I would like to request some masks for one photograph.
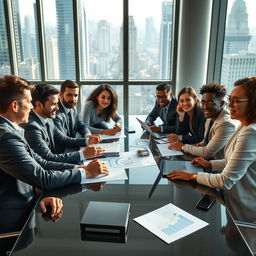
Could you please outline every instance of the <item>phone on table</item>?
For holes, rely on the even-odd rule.
[[[196,207],[199,209],[206,210],[206,211],[214,204],[215,200],[215,198],[213,196],[205,195],[197,202]]]
[[[125,127],[126,132],[129,133],[135,133],[135,129],[131,126],[127,127]]]

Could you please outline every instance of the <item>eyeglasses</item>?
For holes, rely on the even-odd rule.
[[[167,99],[167,95],[161,95],[163,96],[157,95],[156,94],[156,98],[159,99]]]
[[[247,98],[234,98],[228,97],[228,100],[230,104],[237,104],[241,102],[246,102],[250,100]]]
[[[208,101],[203,101],[203,99],[200,103],[201,106],[205,106],[212,107],[216,105],[217,104],[213,101],[212,100]]]

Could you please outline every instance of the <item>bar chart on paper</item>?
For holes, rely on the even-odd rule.
[[[172,242],[188,235],[208,225],[209,224],[205,222],[190,214],[170,203],[156,210],[136,218],[133,220],[135,221],[167,243],[171,243]]]

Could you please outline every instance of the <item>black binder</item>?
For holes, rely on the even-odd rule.
[[[104,202],[90,201],[80,223],[80,227],[82,232],[93,232],[106,233],[123,235],[127,232],[129,220],[129,214],[130,204],[126,203]]]

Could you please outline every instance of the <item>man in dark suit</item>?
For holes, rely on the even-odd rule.
[[[12,75],[8,75],[0,78],[0,165],[0,203],[1,207],[6,206],[6,207],[18,198],[26,199],[25,203],[31,200],[34,195],[34,188],[46,190],[62,187],[69,184],[78,183],[85,177],[94,177],[100,174],[109,174],[105,164],[97,160],[92,161],[86,166],[78,168],[59,171],[54,168],[56,163],[48,162],[37,156],[29,146],[23,135],[23,129],[18,125],[28,122],[29,113],[32,108],[31,101],[31,92],[32,86],[24,80]]]
[[[58,100],[59,90],[48,84],[37,84],[32,91],[32,101],[34,108],[30,113],[28,123],[24,125],[25,133],[25,137],[32,149],[43,158],[50,161],[73,163],[79,164],[86,158],[93,158],[101,155],[105,150],[101,147],[87,146],[84,150],[74,152],[57,154],[56,143],[65,147],[82,147],[87,145],[86,138],[73,138],[63,135],[54,124],[53,120],[56,116],[56,112],[58,109]]]
[[[76,108],[77,103],[79,94],[79,86],[74,82],[70,80],[65,80],[61,85],[60,94],[60,98],[58,104],[58,110],[56,113],[56,118],[53,120],[58,129],[65,135],[72,138],[76,138],[77,136],[86,137],[89,139],[89,144],[96,144],[100,142],[100,135],[95,135],[97,134],[91,135],[91,134],[88,128],[81,120],[79,116],[78,112]],[[56,145],[58,153],[65,152],[65,148],[57,143]]]
[[[155,105],[153,109],[149,115],[147,117],[145,121],[150,127],[153,132],[167,133],[171,133],[176,131],[176,127],[175,125],[177,116],[176,112],[177,102],[176,98],[172,95],[171,89],[171,85],[166,83],[161,83],[163,84],[158,85],[156,89],[156,100]],[[155,125],[154,122],[158,117],[162,120],[163,124],[158,126]]]

